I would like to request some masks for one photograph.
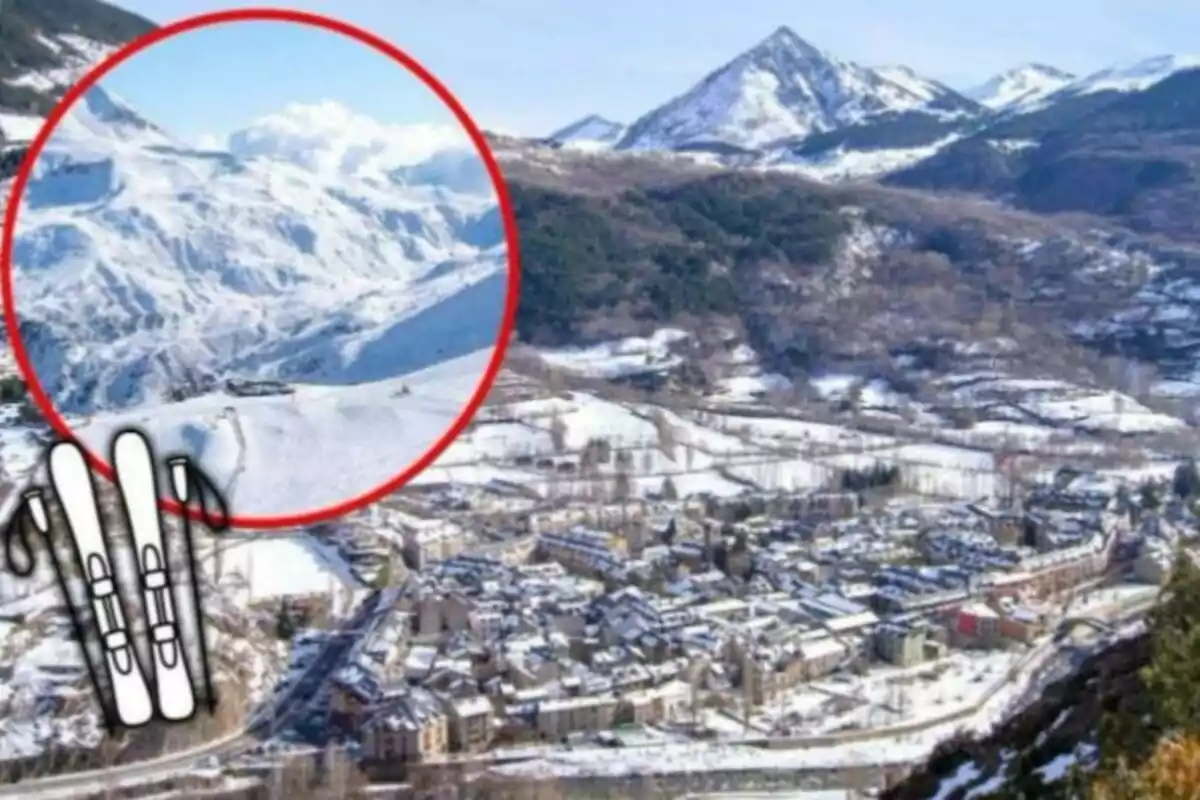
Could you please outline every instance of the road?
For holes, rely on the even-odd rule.
[[[375,592],[367,598],[351,618],[341,625],[325,648],[284,696],[278,699],[275,713],[256,715],[245,728],[195,748],[167,755],[160,758],[107,768],[23,780],[17,784],[0,787],[0,797],[24,798],[36,797],[42,800],[77,797],[81,791],[91,791],[116,784],[139,783],[165,779],[192,766],[198,759],[206,757],[224,757],[241,753],[295,723],[350,651],[378,603],[379,593]]]

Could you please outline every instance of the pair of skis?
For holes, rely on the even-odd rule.
[[[146,626],[151,668],[145,669],[134,646],[108,533],[103,527],[95,488],[83,451],[71,441],[52,444],[46,460],[50,481],[65,518],[75,563],[84,581],[112,701],[108,703],[87,643],[87,633],[70,591],[67,573],[58,557],[42,488],[26,491],[5,535],[5,552],[10,568],[19,576],[33,573],[35,558],[25,525],[29,525],[42,536],[108,729],[140,727],[157,717],[175,723],[193,718],[197,707],[196,692],[176,604],[170,554],[161,519],[156,467],[148,440],[140,431],[126,430],[115,435],[110,458],[128,524],[138,574],[136,582]],[[170,489],[177,503],[186,511],[191,500],[198,500],[201,519],[214,532],[228,527],[225,502],[213,483],[185,457],[168,460]],[[211,713],[216,707],[200,593],[200,571],[188,513],[181,516],[205,701]],[[212,498],[220,510],[217,516],[210,513],[205,499]],[[24,551],[20,559],[14,558],[17,549]]]

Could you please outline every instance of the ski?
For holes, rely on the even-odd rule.
[[[85,581],[109,677],[118,719],[125,727],[138,727],[150,721],[154,712],[149,687],[131,637],[107,537],[99,518],[98,503],[87,465],[80,450],[73,443],[61,442],[51,449],[49,455],[49,471],[67,522],[77,563]]]
[[[129,523],[139,574],[139,582],[153,665],[153,685],[157,709],[165,720],[182,721],[192,717],[196,707],[196,699],[180,629],[170,565],[158,504],[158,491],[155,468],[150,448],[143,435],[135,431],[123,431],[114,439],[111,459]],[[203,623],[197,608],[198,625]]]

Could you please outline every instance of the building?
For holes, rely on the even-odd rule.
[[[1005,638],[1026,643],[1031,643],[1046,633],[1048,627],[1046,617],[1028,608],[1017,606],[1002,610],[999,620],[999,634]]]
[[[692,686],[684,680],[674,679],[663,684],[630,692],[623,694],[620,701],[619,714],[622,722],[638,725],[648,725],[681,721],[691,710],[693,699]]]
[[[1028,584],[1032,590],[1043,595],[1060,593],[1104,573],[1108,567],[1117,539],[1115,535],[1096,532],[1088,536],[1079,544],[1043,553],[1024,559],[1019,567],[1029,575]]]
[[[400,762],[416,762],[449,752],[449,731],[448,718],[437,698],[427,690],[416,688],[394,696],[384,698],[362,726],[363,754],[369,760]]]
[[[616,696],[608,694],[542,700],[537,704],[535,725],[538,735],[547,740],[559,740],[573,733],[605,731],[613,728],[618,706]]]
[[[954,631],[957,639],[965,645],[983,647],[996,647],[1000,641],[999,613],[982,602],[973,602],[961,608],[956,615]]]
[[[494,710],[491,702],[486,696],[453,699],[447,702],[447,709],[449,721],[450,745],[455,751],[466,752],[480,752],[487,749],[492,740],[494,731]]]
[[[410,567],[417,570],[423,569],[432,563],[449,559],[465,551],[474,542],[474,537],[458,526],[441,520],[428,520],[405,515],[400,527],[404,557]]]
[[[987,533],[992,537],[1002,546],[1012,546],[1026,543],[1027,536],[1033,529],[1032,521],[1022,512],[1016,512],[1009,510],[999,510],[984,507],[978,504],[971,504],[967,508],[983,521]]]
[[[906,667],[921,663],[925,657],[925,646],[926,638],[924,628],[916,625],[886,624],[875,629],[875,648],[880,658],[898,666]]]
[[[831,673],[847,658],[849,651],[845,644],[829,635],[800,641],[799,648],[800,656],[804,665],[804,677],[811,679],[822,677]]]

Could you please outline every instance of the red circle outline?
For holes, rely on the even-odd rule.
[[[311,512],[290,515],[228,516],[235,528],[258,530],[301,527],[337,518],[369,505],[398,490],[435,461],[467,427],[479,409],[499,374],[514,328],[520,287],[520,261],[516,220],[507,183],[484,134],[452,92],[414,58],[375,34],[345,22],[311,12],[262,7],[235,9],[194,15],[159,27],[127,43],[89,70],[56,104],[33,141],[17,175],[8,199],[0,248],[0,299],[5,310],[5,325],[16,363],[38,408],[59,435],[79,445],[91,467],[111,482],[115,479],[111,467],[89,450],[74,434],[41,385],[22,338],[14,299],[12,258],[18,210],[33,169],[51,134],[76,102],[114,68],[142,50],[175,35],[223,23],[246,21],[280,21],[307,25],[347,36],[382,53],[420,79],[451,111],[468,134],[487,169],[496,192],[507,244],[507,283],[504,313],[490,362],[471,398],[447,431],[423,455],[390,481],[357,497]],[[202,520],[197,508],[182,508],[174,500],[159,498],[160,506],[169,513]]]

